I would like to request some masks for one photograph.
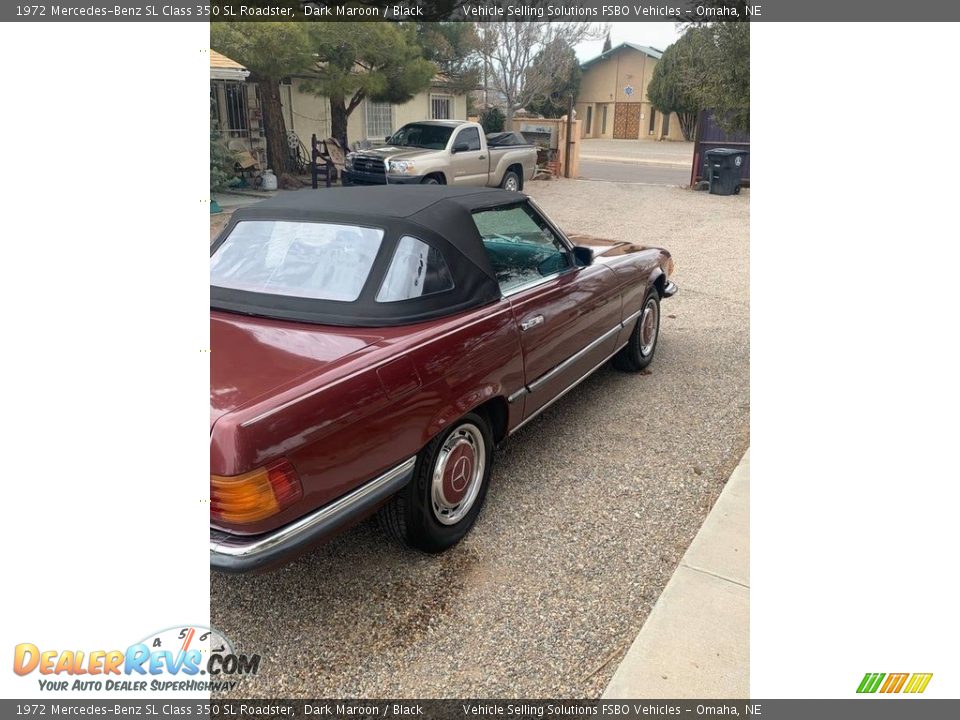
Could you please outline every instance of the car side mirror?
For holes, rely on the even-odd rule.
[[[573,249],[574,258],[577,266],[588,266],[593,264],[594,260],[594,252],[591,248],[583,246],[575,246]]]
[[[465,142],[458,142],[453,146],[452,153],[456,154],[462,152],[469,151],[469,144]]]

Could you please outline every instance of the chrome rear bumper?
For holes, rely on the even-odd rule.
[[[321,540],[354,521],[358,520],[407,484],[412,477],[416,459],[414,456],[374,479],[338,499],[291,523],[271,532],[254,536],[235,535],[214,528],[210,529],[210,562],[212,570],[237,573],[256,570],[280,561],[308,545]]]

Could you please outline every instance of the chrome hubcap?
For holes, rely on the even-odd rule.
[[[518,191],[518,182],[516,178],[510,177],[512,178],[508,178],[505,184],[505,189],[509,191]]]
[[[640,352],[644,357],[649,356],[652,352],[656,343],[658,331],[658,307],[654,299],[650,298],[646,304],[640,319]]]
[[[464,423],[448,436],[439,452],[432,477],[431,492],[431,502],[434,515],[439,522],[445,525],[452,525],[460,521],[471,509],[479,492],[485,469],[485,449],[483,437],[479,429],[471,423]]]

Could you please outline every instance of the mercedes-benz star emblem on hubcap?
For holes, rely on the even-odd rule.
[[[454,491],[461,492],[466,488],[468,482],[470,471],[470,460],[465,456],[461,456],[456,462],[452,471],[451,478],[451,485]]]

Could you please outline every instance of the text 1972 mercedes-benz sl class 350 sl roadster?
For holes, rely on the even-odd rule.
[[[211,247],[211,544],[211,566],[218,570],[240,572],[271,566],[376,512],[384,528],[404,543],[427,552],[440,552],[458,542],[475,522],[488,488],[495,445],[532,419],[610,359],[622,370],[639,371],[651,362],[658,343],[661,299],[674,295],[673,261],[666,250],[563,233],[527,196],[509,191],[415,186],[292,192],[237,211]]]

